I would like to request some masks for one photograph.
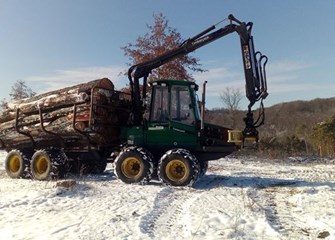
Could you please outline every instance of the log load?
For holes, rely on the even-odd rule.
[[[0,148],[8,150],[14,149],[56,147],[75,149],[79,150],[90,147],[97,147],[114,145],[119,143],[120,125],[126,123],[128,119],[130,106],[129,101],[125,100],[119,92],[114,91],[114,85],[109,79],[103,78],[85,83],[49,92],[32,97],[16,101],[8,105],[8,109],[0,116]]]

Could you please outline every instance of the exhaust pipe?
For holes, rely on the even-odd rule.
[[[206,87],[207,81],[204,81],[203,85],[202,96],[201,111],[201,130],[205,129],[204,128],[205,111],[206,91]]]

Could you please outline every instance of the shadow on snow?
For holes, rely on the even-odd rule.
[[[298,179],[288,179],[272,178],[252,176],[226,176],[210,174],[202,177],[194,186],[195,189],[210,189],[223,187],[240,188],[259,188],[259,189],[271,187],[311,187],[328,186],[335,189],[335,182],[329,181],[324,182],[310,181]]]

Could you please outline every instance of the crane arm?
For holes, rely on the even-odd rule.
[[[253,38],[251,34],[253,23],[251,22],[246,23],[238,20],[232,14],[228,16],[229,24],[215,31],[218,24],[211,26],[193,37],[186,40],[178,47],[152,59],[132,66],[128,70],[128,77],[131,89],[134,111],[134,124],[140,124],[142,120],[142,115],[144,110],[141,98],[144,99],[146,94],[145,87],[143,89],[142,98],[140,94],[140,86],[139,79],[143,77],[143,86],[147,85],[147,79],[152,70],[157,68],[181,56],[183,56],[200,48],[233,32],[237,32],[240,38],[246,85],[246,95],[249,101],[247,116],[245,118],[246,127],[243,134],[247,136],[259,136],[256,127],[264,123],[264,112],[262,108],[260,116],[256,121],[254,121],[251,109],[256,102],[265,99],[268,94],[267,89],[265,66],[267,62],[267,57],[259,52],[255,52],[254,47]]]

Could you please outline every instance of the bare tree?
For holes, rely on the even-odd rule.
[[[242,99],[242,94],[240,90],[241,89],[227,87],[220,96],[221,99],[226,109],[227,109],[230,111],[235,111],[239,109],[239,104]]]
[[[7,110],[8,106],[8,103],[4,97],[0,102],[0,113],[2,113]]]
[[[21,80],[17,80],[13,86],[12,85],[11,93],[9,94],[12,100],[17,100],[34,96],[36,94],[31,88],[26,85],[25,81]]]
[[[239,110],[239,106],[240,102],[242,99],[242,94],[240,90],[241,89],[227,87],[220,96],[221,99],[225,107],[228,110],[232,123],[231,125],[233,129],[234,127],[235,129],[236,125],[237,111]]]
[[[177,48],[183,41],[180,33],[176,29],[169,27],[167,18],[161,13],[159,14],[154,14],[154,26],[147,25],[149,32],[142,36],[138,37],[135,44],[129,43],[124,47],[122,49],[131,62],[128,66],[147,61],[164,53],[169,50]],[[158,68],[152,71],[151,75],[149,77],[149,81],[155,79],[168,78],[193,81],[193,76],[186,70],[189,69],[193,71],[204,72],[205,70],[201,69],[197,59],[188,55],[184,55],[173,61],[169,62]]]

